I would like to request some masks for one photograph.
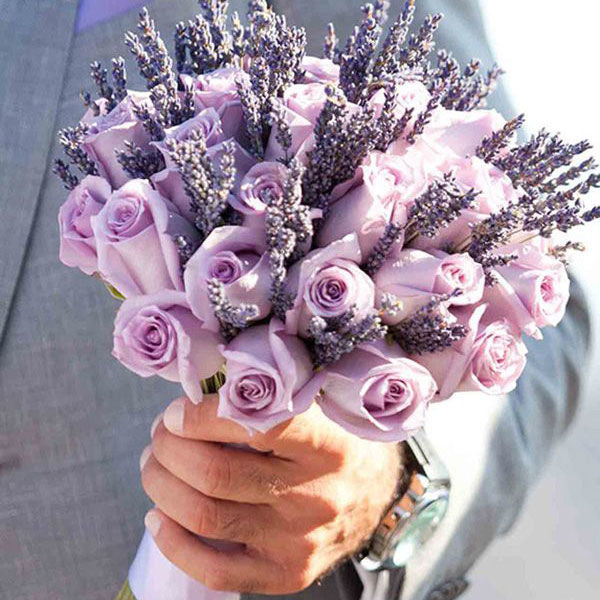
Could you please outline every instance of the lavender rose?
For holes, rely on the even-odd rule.
[[[384,294],[392,294],[398,301],[397,313],[392,316],[387,314],[383,319],[390,324],[397,323],[430,301],[433,297],[445,295],[458,290],[462,293],[450,299],[447,305],[465,305],[474,304],[480,301],[484,292],[485,276],[482,267],[466,254],[457,254],[449,255],[443,252],[434,250],[430,254],[416,249],[407,249],[399,253],[397,257],[386,260],[374,277],[378,302]]]
[[[228,103],[233,102],[239,103],[239,98],[236,81],[242,78],[247,79],[248,75],[241,69],[234,67],[227,67],[217,69],[209,73],[200,75],[196,77],[192,77],[188,75],[182,75],[181,79],[184,85],[193,90],[196,109],[198,111],[211,107],[218,110]]]
[[[290,290],[294,293],[295,299],[293,307],[286,313],[286,331],[306,338],[311,318],[317,316],[324,318],[340,317],[351,308],[356,309],[356,319],[364,318],[374,306],[375,291],[373,282],[359,267],[362,257],[356,235],[350,234],[322,249],[312,251],[301,261],[293,266],[289,271]]]
[[[186,235],[192,242],[198,238],[197,231],[177,210],[169,201],[160,196],[147,181],[135,179],[128,182],[120,189],[114,192],[97,216],[92,218],[92,226],[97,243],[98,269],[102,277],[126,297],[154,293],[166,289],[183,290],[179,255],[173,238],[179,235]]]
[[[111,195],[112,190],[109,183],[102,178],[94,176],[87,176],[71,191],[59,211],[60,245],[59,256],[62,263],[70,267],[77,267],[90,276],[99,269],[96,248],[96,242],[93,232],[91,222],[92,217],[98,214]]]
[[[173,139],[180,142],[188,139],[193,132],[199,131],[202,135],[206,143],[207,148],[213,146],[225,140],[221,119],[217,111],[212,107],[203,110],[192,118],[176,126],[165,129],[165,139],[159,142],[151,142],[161,153],[164,157],[167,168],[171,168],[175,167],[166,145],[167,140]]]
[[[282,196],[288,171],[286,167],[279,162],[259,162],[249,170],[240,185],[239,192],[231,198],[230,203],[235,209],[244,215],[244,225],[252,227],[263,227],[268,197],[277,199]]]
[[[363,438],[387,442],[403,441],[424,425],[426,410],[436,391],[437,387],[431,375],[425,368],[414,361],[403,356],[400,351],[382,342],[362,345],[328,368],[323,390],[317,401],[325,414],[348,431]]]
[[[100,175],[107,179],[114,189],[120,187],[131,178],[123,169],[117,159],[115,150],[127,150],[123,142],[130,141],[144,149],[149,149],[150,137],[139,120],[135,117],[132,104],[146,105],[153,110],[148,92],[131,92],[108,114],[101,114],[97,117],[92,117],[89,111],[82,121],[87,123],[90,131],[83,141],[82,146],[85,151],[97,164]]]
[[[317,240],[318,246],[325,246],[349,233],[356,232],[363,256],[368,256],[390,222],[405,225],[407,221],[408,211],[414,200],[426,190],[432,176],[427,163],[408,153],[402,157],[376,152],[372,152],[358,170],[363,181],[334,203],[327,219],[320,230]],[[403,239],[397,242],[397,249],[402,247]],[[442,173],[434,172],[441,177]]]
[[[340,67],[329,59],[319,58],[311,56],[305,56],[302,62],[302,67],[305,71],[303,83],[336,83],[339,79]]]
[[[207,293],[207,282],[214,278],[223,283],[228,299],[235,304],[245,303],[257,305],[259,311],[258,320],[268,316],[270,309],[269,295],[271,280],[269,270],[269,261],[264,240],[264,235],[250,228],[238,226],[227,226],[214,229],[187,263],[184,275],[186,293],[193,313],[204,322],[209,329],[218,330],[218,324]]]
[[[199,403],[202,399],[201,381],[217,373],[224,361],[218,348],[222,341],[219,335],[204,328],[202,322],[191,313],[183,292],[165,290],[153,295],[130,298],[121,305],[115,322],[113,356],[129,369],[142,377],[157,375],[169,381],[181,383],[185,392],[192,402]]]
[[[468,335],[441,352],[420,355],[414,359],[427,368],[433,376],[439,387],[439,391],[436,399],[443,400],[460,391],[481,391],[494,395],[509,393],[516,387],[516,382],[522,373],[526,363],[527,348],[522,341],[518,330],[506,319],[489,321],[486,314],[487,305],[483,304],[473,308],[461,307],[452,309],[453,316],[468,329]]]
[[[267,325],[256,326],[245,330],[228,345],[220,349],[226,360],[227,381],[219,391],[219,401],[218,416],[230,419],[245,426],[251,431],[265,432],[276,425],[308,409],[319,390],[323,375],[313,373],[310,355],[301,340],[294,336],[286,334],[283,324],[275,318]]]
[[[517,258],[506,266],[496,268],[496,284],[487,288],[483,300],[489,303],[488,313],[498,318],[504,316],[517,326],[519,330],[538,339],[542,337],[539,328],[557,325],[563,317],[569,297],[570,281],[563,263],[532,244],[513,244],[498,249],[503,254],[513,254]]]

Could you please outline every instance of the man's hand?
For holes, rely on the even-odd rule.
[[[400,470],[400,457],[396,445],[370,442],[351,435],[326,418],[317,406],[265,434],[249,435],[245,429],[232,421],[216,418],[217,396],[209,396],[198,406],[184,399],[175,400],[153,427],[152,444],[142,454],[141,463],[143,488],[157,506],[146,516],[146,524],[163,554],[174,564],[211,589],[270,594],[293,593],[305,588],[339,561],[357,551],[370,537],[394,493]],[[241,543],[233,550],[217,550],[196,536]],[[222,443],[249,445],[257,453],[233,448]]]

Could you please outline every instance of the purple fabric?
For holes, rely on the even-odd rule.
[[[137,6],[147,5],[151,4],[152,0],[80,0],[78,12],[75,27],[76,32],[80,32],[90,28],[100,23],[110,19]]]

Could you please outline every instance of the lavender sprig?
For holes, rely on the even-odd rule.
[[[401,62],[398,57],[406,40],[410,25],[414,19],[415,5],[415,0],[407,0],[400,14],[392,25],[386,37],[381,50],[374,62],[372,74],[372,80],[390,80],[397,76],[401,70]]]
[[[90,65],[91,76],[97,87],[99,95],[99,97],[107,99],[107,105],[106,112],[110,112],[117,104],[113,88],[108,84],[108,74],[107,69],[103,68],[98,61],[94,61]]]
[[[275,102],[272,107],[271,116],[271,122],[275,129],[275,137],[285,155],[277,159],[285,165],[289,165],[291,159],[290,152],[292,141],[292,135],[290,127],[286,119],[286,113],[284,105],[280,102]]]
[[[390,333],[394,340],[400,345],[402,349],[410,355],[419,355],[441,351],[449,347],[457,341],[465,337],[468,331],[466,327],[449,319],[447,314],[439,310],[443,304],[456,295],[457,291],[453,293],[434,298],[424,306],[419,309],[411,316],[403,320],[398,324],[390,327]]]
[[[434,37],[435,32],[438,28],[443,16],[442,14],[433,14],[427,16],[424,22],[417,33],[410,36],[407,46],[400,50],[398,57],[401,66],[411,69],[419,67],[427,58],[435,46]]]
[[[124,58],[120,56],[112,59],[112,70],[111,68],[113,83],[114,98],[116,102],[120,102],[126,98],[128,94],[127,89],[127,74]]]
[[[414,201],[409,213],[405,243],[409,243],[418,235],[430,238],[435,237],[442,228],[448,225],[459,217],[462,211],[471,207],[479,192],[472,189],[465,191],[459,188],[452,173],[446,173],[443,179],[432,182],[426,191]]]
[[[85,107],[86,108],[91,110],[93,115],[96,117],[100,116],[101,110],[100,106],[97,101],[92,100],[91,94],[85,90],[80,90],[80,97]]]
[[[228,198],[235,180],[235,147],[229,142],[225,142],[226,146],[217,169],[208,153],[205,139],[200,131],[194,131],[187,140],[179,141],[172,139],[167,140],[166,144],[171,158],[175,164],[182,178],[186,193],[190,199],[190,207],[196,215],[195,224],[204,240],[214,228],[225,224],[225,216],[228,206]]]
[[[162,85],[164,90],[164,97],[166,101],[166,110],[162,105],[157,107],[157,111],[166,111],[165,122],[162,126],[171,126],[181,123],[184,117],[181,110],[181,102],[178,94],[177,77],[173,68],[173,62],[153,20],[149,16],[148,10],[144,7],[139,15],[138,28],[140,32],[139,36],[132,32],[126,32],[125,43],[136,58],[140,72],[146,80],[147,87],[150,91],[157,86]]]
[[[347,101],[343,92],[334,86],[328,86],[326,90],[327,99],[315,126],[315,146],[308,154],[308,164],[305,172],[303,184],[305,203],[310,206],[323,209],[326,216],[330,194],[336,185],[352,177],[356,169],[371,149],[375,147],[378,137],[375,130],[373,109],[361,107],[352,112],[347,108]]]
[[[359,102],[370,81],[369,72],[382,31],[384,22],[387,17],[387,9],[390,3],[386,1],[378,0],[374,3],[367,3],[362,7],[363,18],[354,39],[352,52],[340,54],[340,87],[350,102]]]
[[[225,340],[230,341],[243,329],[247,328],[250,324],[252,320],[256,319],[259,313],[258,306],[251,304],[247,304],[233,305],[227,297],[223,283],[217,279],[212,279],[207,282],[208,296],[209,300],[212,304],[215,315],[220,325],[220,329]]]
[[[115,150],[117,159],[122,168],[128,173],[131,178],[149,178],[153,175],[161,170],[165,167],[164,159],[161,153],[154,148],[149,151],[144,150],[133,142],[127,140],[123,142],[127,150]]]
[[[382,324],[380,316],[374,312],[361,319],[356,320],[356,309],[352,306],[342,317],[335,319],[325,319],[314,316],[309,323],[309,334],[314,343],[314,363],[316,368],[322,368],[337,361],[343,356],[351,352],[361,344],[385,338],[389,328]]]
[[[364,269],[372,278],[381,267],[394,246],[401,238],[405,229],[403,225],[393,223],[389,223],[386,227],[382,237],[379,239],[364,265]]]
[[[133,101],[131,101],[132,110],[136,117],[142,124],[144,128],[152,140],[161,141],[165,138],[165,133],[163,124],[161,122],[144,102],[139,104]]]
[[[523,126],[525,119],[525,115],[521,114],[507,122],[500,130],[494,132],[491,136],[484,138],[476,150],[476,155],[483,160],[490,162],[497,158],[501,151],[508,147],[515,133]]]
[[[65,188],[69,191],[73,189],[78,185],[79,181],[77,177],[71,172],[69,165],[60,159],[55,159],[53,166],[53,173],[57,175],[61,180]]]
[[[64,128],[58,132],[58,139],[62,146],[65,153],[72,163],[78,167],[81,172],[87,175],[98,175],[98,170],[96,165],[92,159],[86,153],[82,146],[83,140],[89,131],[89,126],[80,122],[77,126]]]
[[[339,38],[337,37],[335,27],[333,23],[328,23],[327,30],[323,45],[323,58],[328,59],[337,64],[339,64],[340,59],[339,42]]]
[[[292,159],[281,195],[277,198],[270,194],[267,200],[267,208],[265,225],[267,246],[269,254],[271,282],[270,298],[274,314],[284,322],[286,313],[291,307],[293,303],[293,296],[286,290],[287,265],[290,260],[298,260],[300,256],[298,249],[299,245],[309,240],[313,233],[312,221],[309,207],[302,204],[302,185],[303,167],[296,159]]]

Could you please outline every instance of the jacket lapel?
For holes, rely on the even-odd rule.
[[[19,275],[27,250],[29,233],[33,222],[44,178],[52,175],[49,160],[56,114],[68,60],[78,0],[58,0],[29,3],[18,0],[5,0],[1,3],[0,26],[0,187],[0,344],[2,339]]]

